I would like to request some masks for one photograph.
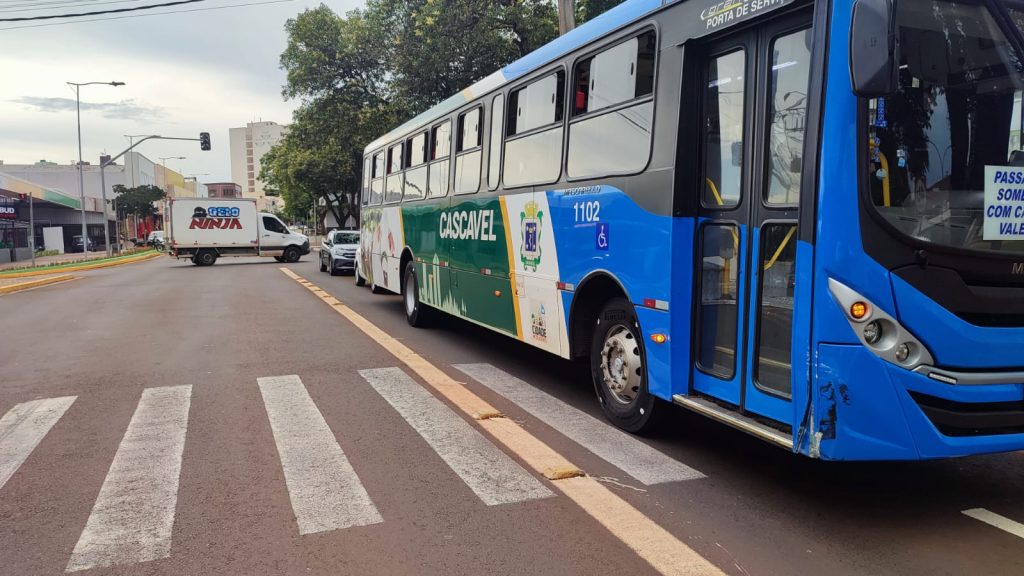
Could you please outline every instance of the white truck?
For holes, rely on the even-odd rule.
[[[179,259],[188,258],[198,266],[209,266],[214,264],[219,257],[262,256],[271,256],[281,262],[295,262],[311,251],[308,236],[292,232],[275,215],[258,212],[255,199],[180,199],[172,198],[167,200],[165,212],[166,246],[170,256]]]

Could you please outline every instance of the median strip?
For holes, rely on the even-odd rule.
[[[322,289],[287,268],[280,268],[282,272],[305,287],[411,369],[425,382],[460,410],[472,417],[494,438],[529,466],[549,480],[559,490],[661,574],[698,575],[724,575],[722,571],[648,517],[593,478],[587,476],[567,459],[516,423],[500,415],[498,410],[415,352]],[[481,414],[498,414],[485,419],[476,419]]]
[[[48,275],[58,273],[89,270],[110,267],[152,259],[161,256],[161,252],[147,252],[143,254],[97,260],[65,265],[57,265],[7,273],[0,272],[0,279],[30,277]]]
[[[56,283],[75,279],[74,275],[67,274],[32,280],[4,286],[0,286],[0,295],[12,293]]]

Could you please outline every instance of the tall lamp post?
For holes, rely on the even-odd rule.
[[[90,85],[109,85],[115,87],[126,85],[124,82],[112,81],[110,82],[91,82],[81,83],[67,82],[68,85],[74,87],[76,95],[76,106],[77,128],[79,160],[78,164],[79,178],[79,187],[81,207],[82,222],[83,256],[88,250],[88,241],[86,217],[84,187],[84,176],[82,152],[80,110],[80,87]],[[107,218],[106,191],[103,189],[103,220],[104,236],[109,254],[109,232]]]

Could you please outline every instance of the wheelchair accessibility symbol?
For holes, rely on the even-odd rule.
[[[597,250],[608,250],[610,242],[610,224],[606,223],[602,223],[598,222],[596,228],[596,234],[595,245]]]

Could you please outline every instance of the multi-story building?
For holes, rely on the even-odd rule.
[[[232,182],[230,183],[207,183],[206,186],[209,198],[242,198],[242,187],[238,184]]]
[[[140,153],[130,152],[123,157],[124,163],[107,166],[104,171],[104,181],[107,187],[106,196],[108,203],[107,217],[110,237],[114,237],[115,210],[113,204],[115,197],[113,190],[114,185],[123,185],[129,188],[144,185],[154,185],[160,187],[170,197],[195,197],[205,193],[198,185],[186,181],[183,175],[151,161]],[[41,161],[34,164],[3,164],[3,173],[42,187],[53,189],[74,198],[79,198],[79,180],[77,162],[63,164]],[[104,238],[103,225],[102,189],[99,164],[83,163],[82,172],[84,187],[87,233],[94,241],[100,241]],[[159,226],[160,210],[155,223],[133,223],[130,227],[123,221],[120,233],[130,239],[145,234],[155,226]],[[63,223],[66,239],[69,245],[73,235],[81,233],[81,216],[68,213]]]
[[[231,180],[241,184],[243,197],[257,199],[262,208],[270,204],[266,199],[265,184],[259,178],[262,157],[269,151],[271,147],[282,139],[289,128],[274,122],[250,122],[244,127],[230,129]],[[280,205],[279,199],[274,204]]]

